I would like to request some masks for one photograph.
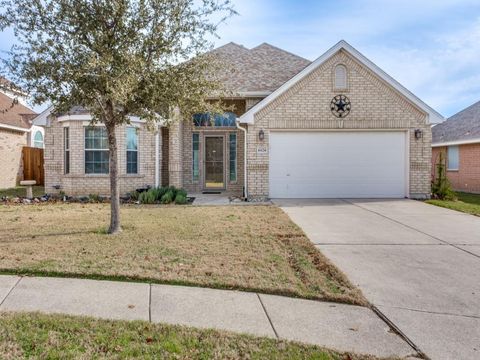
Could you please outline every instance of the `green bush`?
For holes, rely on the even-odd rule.
[[[162,195],[161,192],[161,188],[152,188],[148,190],[152,195],[150,196],[153,196],[155,200],[154,201],[156,202],[160,200]]]
[[[89,202],[92,203],[101,203],[102,201],[103,200],[101,196],[97,194],[89,194],[88,199],[89,197]]]
[[[446,175],[446,162],[444,158],[443,152],[440,151],[438,163],[434,165],[436,170],[435,177],[432,182],[432,193],[433,197],[442,200],[455,200],[456,198],[455,193],[451,187],[451,185]]]
[[[162,204],[169,204],[173,202],[174,198],[174,193],[170,189],[162,196],[161,201]]]
[[[176,197],[180,195],[186,198],[187,198],[187,192],[183,189],[178,189],[176,193]]]
[[[175,199],[175,204],[177,204],[182,205],[187,203],[187,198],[184,194],[179,192],[176,196]]]
[[[155,197],[155,192],[151,190],[154,190],[152,189],[148,189],[150,190],[140,193],[139,198],[140,203],[145,204],[154,204],[156,200]]]
[[[132,192],[128,195],[130,195],[130,199],[134,201],[137,201],[139,198],[140,193],[135,190],[135,191]]]

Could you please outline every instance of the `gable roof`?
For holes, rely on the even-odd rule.
[[[31,121],[36,114],[34,111],[23,105],[19,103],[15,104],[12,108],[12,103],[13,99],[4,94],[0,92],[0,127],[20,131],[28,131],[31,126]]]
[[[433,127],[432,130],[432,144],[438,146],[451,144],[452,145],[456,144],[480,142],[480,101],[479,101],[454,115],[444,122]]]
[[[362,54],[345,41],[342,40],[335,45],[296,75],[282,85],[271,94],[249,110],[239,118],[240,123],[253,124],[255,114],[302,79],[320,66],[342,49],[352,56],[363,65],[369,69],[375,74],[399,92],[415,105],[428,114],[428,119],[429,123],[439,123],[444,121],[444,117],[413,94]]]
[[[217,74],[220,80],[228,90],[243,96],[247,95],[264,97],[271,93],[310,64],[311,62],[308,60],[266,43],[264,43],[254,48],[250,49],[232,42],[210,51],[210,54],[225,62],[225,66],[221,72]]]

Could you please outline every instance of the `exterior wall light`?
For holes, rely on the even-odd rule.
[[[415,139],[418,140],[422,138],[423,137],[423,133],[421,129],[415,129],[414,132]]]
[[[265,137],[264,131],[262,128],[259,132],[258,137],[260,141],[263,141]]]

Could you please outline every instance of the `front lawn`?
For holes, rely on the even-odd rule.
[[[13,198],[16,197],[25,197],[26,195],[26,187],[19,186],[17,187],[5,189],[0,189],[0,198],[5,197]],[[43,186],[33,186],[33,196],[36,197],[40,197],[45,194]]]
[[[480,194],[475,194],[458,192],[456,195],[458,199],[454,201],[446,200],[428,200],[427,203],[451,209],[475,215],[480,217]]]
[[[281,209],[271,206],[234,206],[216,207],[164,206],[122,206],[123,232],[115,236],[105,235],[109,216],[109,204],[45,204],[33,206],[0,206],[0,271],[6,273],[22,273],[44,275],[117,279],[126,279],[221,288],[228,288],[359,304],[367,304],[359,290],[353,287],[346,277],[323,256]]]
[[[98,320],[89,318],[55,315],[0,313],[0,359],[90,359],[94,358],[109,359],[131,359],[135,358],[148,359],[279,359],[358,360],[376,359],[371,356],[363,356],[352,354],[342,354],[319,347],[284,341],[236,334],[213,330],[202,330],[180,326],[153,324],[141,321],[134,322]]]

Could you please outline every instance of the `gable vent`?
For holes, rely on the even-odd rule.
[[[345,66],[341,64],[340,64],[335,67],[334,76],[335,76],[334,85],[335,90],[343,90],[347,89],[347,70]]]

